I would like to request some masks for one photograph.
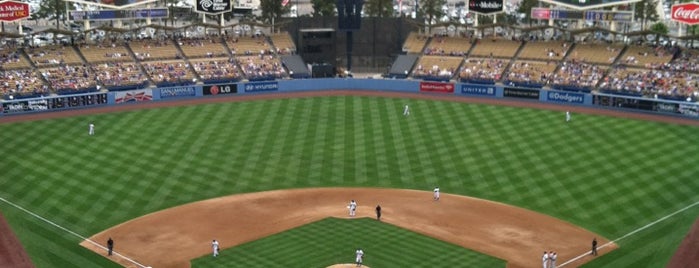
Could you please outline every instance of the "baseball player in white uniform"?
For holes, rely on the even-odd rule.
[[[348,206],[349,211],[349,215],[352,217],[354,217],[356,214],[357,202],[356,204],[355,200],[351,200],[351,201]]]
[[[545,251],[542,257],[542,262],[543,268],[547,268],[547,264],[548,264],[549,257],[546,251]]]
[[[363,257],[364,253],[362,249],[360,248],[356,250],[356,259],[355,257],[356,266],[359,267],[362,265],[363,261]]]
[[[218,241],[214,239],[212,242],[212,244],[213,256],[216,257],[219,255],[219,243]]]
[[[437,201],[440,199],[440,191],[439,187],[435,187],[433,191],[433,198],[436,202]]]
[[[410,115],[409,106],[406,104],[404,108],[404,110],[403,115],[406,116]]]
[[[551,252],[549,255],[549,256],[550,261],[549,268],[556,268],[556,264],[557,254],[556,252]]]
[[[94,124],[92,123],[89,124],[89,129],[88,134],[90,135],[94,135]]]
[[[571,118],[571,115],[569,111],[566,111],[566,122],[570,122]]]

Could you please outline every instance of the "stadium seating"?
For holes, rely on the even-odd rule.
[[[488,84],[492,84],[501,79],[502,73],[508,63],[508,61],[501,59],[470,58],[464,62],[459,73],[459,78],[464,82]]]
[[[406,39],[402,48],[403,52],[411,54],[420,54],[425,46],[425,45],[429,38],[426,36],[412,31]]]
[[[621,57],[619,63],[625,65],[634,67],[655,68],[668,63],[672,60],[673,56],[673,51],[670,50],[663,47],[632,46],[629,46],[625,52]]]
[[[504,79],[509,84],[531,87],[540,87],[548,84],[553,76],[553,73],[557,65],[557,63],[551,61],[547,62],[541,61],[525,61],[519,60],[514,62],[510,68],[509,73]]]
[[[230,58],[215,58],[213,59],[198,59],[190,61],[195,71],[204,82],[212,82],[210,83],[222,82],[237,81],[241,79],[240,71],[234,59]]]
[[[7,70],[14,69],[24,69],[32,67],[21,55],[20,51],[14,48],[10,48],[0,47],[0,65],[3,69]]]
[[[550,41],[546,42],[542,41],[529,41],[523,46],[522,50],[518,56],[518,59],[534,60],[545,61],[554,60],[558,61],[562,60],[565,55],[570,47],[570,43],[566,42],[556,41]]]
[[[273,34],[269,37],[276,49],[277,55],[283,55],[296,54],[296,47],[293,42],[291,38],[287,32]]]
[[[432,55],[455,56],[466,56],[470,49],[472,40],[468,38],[460,37],[438,36],[434,36],[428,44],[424,51],[424,55]]]
[[[197,58],[209,58],[228,57],[229,55],[228,51],[225,48],[222,43],[222,39],[217,36],[202,36],[204,37],[190,38],[182,38],[177,40],[178,44],[184,53],[186,57],[190,59]]]
[[[181,60],[171,60],[169,61],[155,61],[143,62],[142,64],[147,73],[158,86],[166,86],[189,85],[195,83],[195,75],[191,70],[189,64]]]
[[[129,45],[132,50],[137,58],[142,61],[166,60],[177,59],[182,59],[183,57],[174,45],[171,39],[143,39],[130,42]]]
[[[452,78],[464,59],[461,57],[455,57],[433,56],[427,55],[421,57],[413,71],[412,74],[414,78],[420,78],[428,80],[448,80]]]
[[[35,72],[31,69],[13,69],[9,70],[0,70],[0,90],[3,96],[11,95],[14,97],[19,97],[23,96],[28,97],[44,94],[48,94],[49,90],[48,86],[44,85]]]
[[[236,59],[246,77],[251,81],[264,80],[270,80],[285,77],[286,73],[279,59],[273,55],[257,55],[255,56],[238,56]]]
[[[45,67],[57,66],[60,64],[83,64],[83,63],[80,57],[73,48],[74,47],[68,46],[57,45],[55,46],[48,46],[31,48],[24,48],[29,57],[34,63],[38,68]]]
[[[607,67],[603,65],[597,65],[576,60],[570,60],[562,63],[558,71],[552,76],[551,84],[556,88],[568,90],[591,91],[597,84],[604,75]]]
[[[617,57],[623,48],[623,45],[614,45],[594,43],[581,43],[576,45],[576,46],[571,53],[568,59],[577,62],[581,62],[604,65],[611,65]]]
[[[230,36],[226,38],[227,45],[230,49],[233,56],[246,56],[264,54],[271,54],[274,52],[271,45],[267,42],[266,38],[262,34],[257,36]]]
[[[504,39],[480,39],[476,41],[475,46],[471,52],[470,56],[477,57],[483,57],[488,58],[492,57],[497,58],[510,58],[514,57],[517,51],[521,45],[521,42]]]

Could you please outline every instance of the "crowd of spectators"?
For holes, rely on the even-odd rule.
[[[41,74],[49,83],[54,90],[59,91],[78,91],[91,90],[96,88],[95,76],[92,73],[88,65],[64,65],[54,68],[41,69]]]
[[[413,71],[413,76],[417,78],[441,78],[450,79],[454,74],[455,69],[449,68],[442,68],[438,65],[433,65],[426,68],[422,65],[418,65]]]
[[[699,73],[699,51],[695,50],[682,50],[676,58],[672,62],[659,66],[660,69],[681,72],[688,72]]]
[[[189,64],[182,61],[173,61],[169,62],[146,62],[142,64],[148,74],[155,83],[160,86],[179,85],[188,85],[196,83],[194,75],[191,73]]]
[[[21,59],[21,55],[20,55],[19,51],[15,50],[7,51],[2,50],[0,54],[0,65],[6,68],[6,65],[11,65],[15,63],[19,63]]]
[[[577,89],[587,91],[592,90],[602,78],[604,76],[606,69],[601,66],[576,60],[571,60],[562,62],[559,70],[552,76],[550,83],[555,87],[574,90]]]
[[[3,96],[7,96],[36,95],[43,95],[49,93],[49,89],[31,69],[16,69],[12,70],[0,70],[0,90]]]
[[[231,59],[219,60],[211,60],[192,62],[195,71],[204,82],[210,81],[233,80],[240,80],[240,74],[239,69],[234,59],[230,58]]]
[[[513,85],[528,86],[544,86],[550,81],[553,76],[552,72],[556,67],[555,63],[549,62],[521,62],[517,61],[512,65],[506,79],[508,83]]]
[[[286,73],[284,68],[278,58],[273,55],[265,55],[261,54],[257,56],[250,56],[238,57],[238,62],[246,76],[250,80],[268,80],[285,77]]]
[[[508,63],[501,59],[469,59],[463,65],[459,74],[460,79],[465,82],[486,83],[493,83],[500,80],[503,71],[507,64]]]
[[[695,73],[677,72],[668,70],[656,69],[628,69],[623,66],[616,66],[600,86],[600,89],[604,90],[621,92],[627,94],[632,94],[641,96],[654,97],[660,96],[665,98],[680,99],[695,95],[699,88],[699,75]]]
[[[125,62],[121,63],[117,62],[105,62],[107,63],[94,64],[93,67],[95,70],[97,80],[109,89],[116,88],[137,87],[146,84],[147,80],[146,76],[141,71],[138,65],[133,62]]]

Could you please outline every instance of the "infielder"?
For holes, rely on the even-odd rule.
[[[356,214],[357,202],[356,204],[355,200],[351,200],[351,201],[348,206],[349,211],[349,215],[350,217],[354,217]]]
[[[217,257],[219,254],[219,243],[218,241],[214,239],[212,242],[213,257]]]
[[[94,135],[94,124],[92,123],[89,124],[89,129],[88,134],[90,135]]]
[[[362,249],[360,248],[356,250],[356,259],[355,257],[356,266],[358,267],[362,266],[363,261],[363,257],[364,253]]]
[[[566,122],[570,122],[571,118],[571,115],[569,111],[566,111]]]
[[[549,268],[556,268],[556,264],[557,254],[556,252],[551,252],[549,255],[549,256],[550,261]]]
[[[406,104],[404,108],[404,110],[403,115],[406,116],[410,115],[409,106]]]
[[[433,191],[433,198],[436,202],[437,201],[440,199],[440,191],[439,187],[435,187]]]
[[[549,257],[546,251],[544,251],[544,253],[542,257],[542,262],[543,268],[547,268],[548,261]]]

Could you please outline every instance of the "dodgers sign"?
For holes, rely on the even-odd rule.
[[[549,91],[547,94],[547,99],[550,101],[569,103],[583,104],[584,102],[584,96],[583,94],[575,93],[563,92]]]
[[[468,85],[465,84],[461,86],[461,94],[478,95],[495,96],[496,92],[495,87],[491,86]]]
[[[244,88],[245,92],[251,92],[272,91],[278,91],[279,87],[278,82],[259,82],[255,83],[249,83],[245,84]]]

